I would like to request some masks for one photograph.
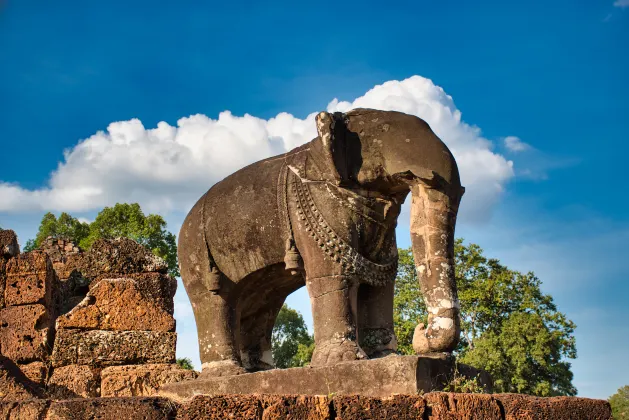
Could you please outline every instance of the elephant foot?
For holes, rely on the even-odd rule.
[[[362,328],[360,336],[361,336],[360,343],[361,348],[365,351],[370,359],[375,358],[385,357],[392,354],[396,354],[397,346],[397,340],[394,331],[388,328]]]
[[[251,364],[246,367],[247,372],[256,372],[275,369],[276,368],[275,366],[270,364],[263,361],[258,361],[257,363]]]
[[[443,352],[447,352],[448,353],[453,351],[458,341],[459,330],[454,326],[454,322],[450,328],[442,328],[436,329],[430,328],[426,329],[424,324],[420,323],[415,329],[412,342],[413,348],[416,354],[423,354]]]
[[[229,376],[233,376],[248,373],[237,361],[233,360],[221,360],[223,361],[218,361],[203,363],[202,367],[202,371],[200,375],[199,374],[199,379],[214,377]]]
[[[341,341],[331,341],[316,345],[310,365],[314,367],[320,366],[331,365],[343,362],[356,360],[367,359],[367,355],[356,342],[347,340]]]

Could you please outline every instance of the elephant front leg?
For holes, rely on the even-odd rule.
[[[366,354],[360,347],[357,341],[357,327],[356,323],[357,305],[357,283],[350,278],[342,275],[327,276],[307,280],[307,287],[311,302],[315,335],[315,348],[311,362],[312,366],[330,365],[345,361],[349,361],[367,358]]]

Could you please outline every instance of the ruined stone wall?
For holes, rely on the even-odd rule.
[[[167,275],[165,263],[131,240],[98,241],[87,253],[66,240],[48,239],[40,251],[20,254],[15,233],[0,230],[0,420],[124,419],[308,419],[312,420],[401,419],[441,420],[468,419],[512,420],[519,419],[588,419],[611,420],[611,410],[607,401],[568,397],[540,398],[511,394],[472,394],[430,393],[422,395],[394,395],[389,398],[344,396],[247,395],[197,396],[189,400],[177,401],[155,396],[160,385],[196,378],[196,372],[181,369],[174,363],[176,339],[173,301],[176,281]]]
[[[0,399],[19,399],[25,396],[59,399],[80,397],[89,398],[104,396],[152,396],[159,385],[196,377],[196,372],[182,369],[175,364],[176,337],[173,300],[176,289],[176,280],[168,275],[166,263],[130,239],[97,240],[88,252],[83,252],[73,243],[65,239],[47,238],[40,250],[20,254],[13,231],[0,231]]]
[[[282,395],[198,396],[187,402],[177,403],[164,398],[146,397],[79,399],[57,401],[43,400],[33,400],[18,402],[0,402],[0,419],[38,420],[127,419],[206,419],[213,420],[234,419],[277,420],[281,419],[334,420],[361,420],[365,419],[384,420],[541,420],[611,420],[611,410],[608,401],[569,397],[541,398],[512,394],[496,394],[492,395],[474,394],[430,393],[422,396],[412,396],[398,395],[383,399],[352,396],[298,396]]]

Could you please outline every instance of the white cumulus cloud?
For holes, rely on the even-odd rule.
[[[505,147],[512,152],[521,152],[527,150],[531,148],[531,146],[524,142],[519,138],[515,136],[508,136],[503,139]]]
[[[627,7],[629,7],[629,0],[617,0],[614,4],[614,6],[622,8]]]
[[[300,120],[289,113],[281,113],[267,121],[250,115],[236,116],[227,111],[221,112],[216,120],[202,114],[181,118],[175,127],[161,121],[156,128],[147,128],[137,119],[110,123],[106,131],[99,131],[64,153],[64,160],[52,174],[47,187],[40,189],[25,189],[15,183],[0,180],[0,212],[15,212],[31,210],[82,212],[99,209],[117,202],[139,202],[146,211],[156,212],[185,211],[213,184],[243,166],[264,158],[285,152],[316,137],[314,118],[318,110]],[[485,217],[502,192],[505,184],[514,174],[512,162],[492,150],[493,144],[482,136],[479,128],[464,122],[452,98],[430,80],[418,75],[401,81],[389,81],[372,89],[352,102],[333,100],[328,105],[328,111],[346,111],[353,108],[364,107],[400,111],[423,118],[452,151],[459,165],[462,181],[467,190],[461,210],[470,218]]]

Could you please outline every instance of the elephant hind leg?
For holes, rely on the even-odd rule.
[[[365,284],[361,284],[358,291],[358,335],[360,345],[370,358],[384,357],[391,354],[395,354],[397,349],[397,342],[394,330],[393,311],[394,282],[392,281],[384,286],[378,287]]]
[[[202,375],[215,376],[231,375],[246,372],[241,366],[238,349],[237,337],[233,333],[238,330],[239,315],[235,301],[234,284],[214,267],[210,267],[210,256],[201,230],[202,222],[201,206],[197,203],[188,215],[180,232],[178,247],[178,255],[182,280],[193,308],[198,334],[200,356],[203,369]]]
[[[265,305],[254,313],[245,317],[241,321],[240,353],[243,366],[250,372],[273,369],[275,366],[272,353],[272,331],[278,314],[284,302],[284,297]]]

